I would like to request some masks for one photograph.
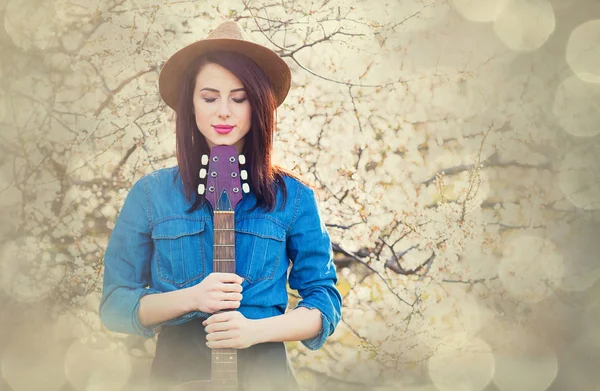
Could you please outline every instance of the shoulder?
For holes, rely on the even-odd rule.
[[[286,188],[287,198],[287,203],[292,213],[291,225],[293,225],[300,215],[309,215],[315,217],[319,214],[319,195],[315,186],[301,177],[288,171],[285,171],[280,173]]]
[[[316,196],[316,190],[314,186],[309,182],[300,176],[288,170],[278,168],[277,171],[286,188],[287,197],[291,200],[298,202],[302,197],[312,197]]]
[[[172,167],[167,167],[154,170],[143,175],[137,180],[134,183],[133,187],[144,187],[147,189],[158,189],[164,187],[173,186],[175,180],[180,180],[179,169],[177,165]]]
[[[172,182],[179,177],[179,170],[178,166],[173,166],[154,170],[143,175],[140,179],[145,181],[149,184],[163,184],[168,181]]]
[[[154,198],[165,192],[172,193],[172,189],[177,185],[183,186],[179,175],[179,170],[177,166],[173,166],[154,170],[143,175],[134,181],[130,193],[141,195],[143,194],[147,200]]]

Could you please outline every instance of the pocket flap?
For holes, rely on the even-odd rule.
[[[286,237],[286,232],[284,228],[268,219],[260,218],[248,218],[236,222],[235,231],[237,232],[254,235],[259,237],[273,239],[279,241],[285,241]]]
[[[152,239],[176,239],[184,236],[195,235],[205,230],[205,222],[185,219],[172,219],[157,223],[152,231]]]

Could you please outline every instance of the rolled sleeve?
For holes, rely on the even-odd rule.
[[[154,337],[156,325],[150,328],[141,325],[138,314],[140,300],[145,294],[160,293],[150,287],[150,264],[153,248],[151,236],[151,221],[147,199],[144,178],[140,178],[133,186],[127,196],[110,237],[104,256],[104,273],[102,297],[99,308],[100,319],[106,328],[115,332],[138,335],[148,338]]]
[[[323,346],[326,340],[335,330],[341,318],[342,297],[336,287],[337,278],[330,238],[319,212],[314,191],[308,187],[300,186],[298,201],[296,205],[295,219],[290,229],[287,244],[288,254],[292,264],[289,276],[289,287],[297,291],[302,298],[297,307],[305,307],[311,309],[317,309],[321,312],[322,328],[316,337],[301,341],[309,350],[316,350]]]

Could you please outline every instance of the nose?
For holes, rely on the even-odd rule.
[[[229,103],[228,99],[222,99],[219,107],[219,111],[218,114],[219,118],[228,118],[230,115],[229,107]]]

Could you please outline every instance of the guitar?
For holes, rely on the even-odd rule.
[[[249,193],[249,184],[240,182],[247,179],[247,171],[243,170],[240,173],[239,166],[245,164],[245,155],[238,155],[234,146],[212,146],[210,156],[203,155],[201,162],[204,167],[208,164],[208,172],[205,167],[200,170],[199,175],[201,179],[206,179],[206,186],[201,182],[198,187],[198,194],[205,194],[206,200],[212,205],[214,213],[214,244],[213,271],[220,272],[235,273],[236,269],[235,258],[235,237],[234,232],[235,208],[242,198],[242,192]],[[237,349],[220,349],[212,348],[211,353],[211,379],[187,382],[179,384],[171,388],[170,391],[238,391]]]

